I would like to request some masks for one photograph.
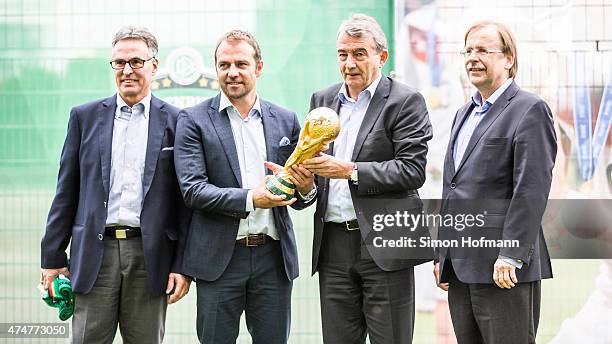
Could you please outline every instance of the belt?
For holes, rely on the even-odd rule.
[[[141,237],[141,229],[137,227],[121,226],[113,226],[111,227],[105,227],[105,236],[107,236],[116,239],[123,239],[135,237]]]
[[[359,225],[358,220],[354,219],[352,220],[340,222],[327,222],[324,224],[328,224],[350,231],[358,230],[359,229]]]
[[[247,236],[243,238],[236,241],[236,243],[249,247],[253,247],[265,245],[265,244],[274,240],[274,239],[265,234],[250,234]]]

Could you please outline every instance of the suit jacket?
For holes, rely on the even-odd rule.
[[[487,238],[510,240],[519,240],[520,247],[505,247],[486,254],[473,248],[468,257],[460,256],[454,248],[441,251],[441,279],[444,283],[448,278],[444,265],[446,259],[452,259],[452,264],[458,278],[465,283],[493,283],[493,266],[498,254],[523,261],[523,267],[516,270],[518,282],[528,282],[552,277],[552,269],[541,226],[541,219],[546,206],[552,178],[552,173],[557,147],[551,111],[545,102],[536,96],[522,90],[513,81],[487,112],[473,133],[458,169],[454,168],[453,147],[461,126],[475,106],[470,101],[457,111],[453,125],[444,165],[442,212],[456,215],[468,208],[470,212],[485,214],[483,228],[487,229]],[[452,229],[441,229],[440,239],[452,233]]]
[[[229,117],[226,110],[219,112],[220,94],[193,107],[182,110],[179,116],[175,154],[176,169],[182,193],[187,206],[194,210],[193,219],[189,228],[184,257],[184,268],[187,274],[202,280],[213,281],[220,277],[229,263],[235,246],[240,220],[249,216],[245,209],[248,189],[242,187],[240,167]],[[267,160],[280,165],[284,164],[296,146],[300,130],[299,122],[296,114],[266,101],[260,100],[267,155]],[[289,280],[295,279],[299,273],[296,243],[291,220],[286,207],[274,207],[272,210],[276,229],[279,235],[285,270]],[[290,139],[290,145],[278,146],[283,136]]]
[[[416,90],[383,75],[379,84],[373,95],[358,133],[352,156],[358,170],[358,185],[349,182],[350,191],[362,237],[367,243],[371,243],[372,235],[373,216],[377,214],[393,214],[397,212],[420,213],[423,205],[417,191],[425,181],[425,171],[427,148],[427,142],[433,135],[424,99]],[[316,180],[318,187],[316,212],[314,218],[314,236],[312,262],[312,274],[317,271],[329,191],[329,179],[317,176]],[[385,271],[393,271],[403,269],[430,260],[433,252],[429,252],[424,256],[419,254],[413,257],[418,259],[400,259],[386,255],[385,249],[373,249],[371,245],[367,244],[368,252],[378,266]],[[340,112],[338,93],[343,84],[342,82],[312,94],[310,109],[325,106]],[[426,227],[420,227],[409,235],[415,238],[430,236]],[[327,153],[333,154],[333,142]]]
[[[116,94],[114,96],[75,107],[71,110],[67,134],[61,156],[56,194],[50,208],[45,234],[41,243],[41,267],[46,268],[61,268],[67,265],[66,249],[70,241],[70,269],[72,285],[75,292],[88,293],[96,280],[102,261],[104,248],[103,239],[106,221],[109,192],[113,127],[116,108]],[[147,272],[147,283],[153,294],[163,294],[166,287],[169,272],[181,272],[184,235],[190,215],[181,198],[175,173],[172,149],[162,149],[174,146],[175,128],[179,109],[153,96],[151,100],[148,135],[143,181],[143,204],[140,218],[145,265]]]

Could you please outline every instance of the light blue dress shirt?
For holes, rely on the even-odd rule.
[[[140,217],[143,201],[143,187],[142,183],[144,171],[148,134],[151,95],[150,93],[133,107],[129,107],[119,94],[117,94],[117,107],[114,119],[113,128],[109,194],[106,223],[107,226],[120,225],[140,227]]]
[[[354,148],[359,130],[376,89],[380,82],[383,74],[380,74],[368,87],[359,94],[356,101],[349,96],[346,90],[346,84],[342,84],[338,96],[341,104],[339,116],[340,120],[340,132],[334,143],[334,150],[333,154],[335,157],[345,161],[351,161]],[[356,215],[351,196],[348,181],[347,179],[330,179],[328,202],[324,220],[327,222],[341,222],[356,219]]]

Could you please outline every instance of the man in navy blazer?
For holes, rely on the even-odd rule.
[[[314,177],[310,174],[297,187],[301,194],[290,200],[270,193],[265,187],[266,167],[274,172],[283,165],[295,148],[299,135],[300,127],[296,114],[259,98],[256,91],[256,80],[262,73],[263,63],[257,41],[249,32],[234,30],[222,35],[215,50],[215,63],[221,90],[220,94],[194,107],[182,110],[179,116],[175,149],[175,164],[181,190],[187,206],[194,210],[185,247],[184,268],[186,273],[196,278],[197,294],[197,334],[201,343],[235,343],[239,333],[239,322],[241,315],[245,311],[247,326],[255,344],[274,344],[287,343],[290,326],[292,281],[298,276],[298,260],[293,226],[286,205],[304,204],[310,190],[304,189]]]
[[[118,94],[75,107],[71,110],[67,134],[61,156],[57,190],[50,209],[45,234],[41,243],[42,283],[46,289],[58,274],[70,276],[76,300],[73,322],[73,343],[111,343],[119,326],[124,343],[162,343],[167,303],[177,302],[189,290],[189,279],[181,274],[184,235],[190,216],[181,198],[174,168],[173,149],[178,109],[150,95],[150,83],[158,67],[156,38],[145,28],[123,27],[114,37],[111,66],[114,70]],[[70,265],[68,270],[66,249],[70,241]]]
[[[458,343],[535,343],[540,307],[540,280],[552,277],[551,264],[542,229],[541,222],[550,189],[557,147],[551,110],[541,98],[520,89],[514,80],[517,70],[517,56],[515,39],[508,28],[500,23],[484,21],[473,24],[465,33],[464,63],[469,80],[478,90],[456,114],[444,165],[442,210],[445,214],[481,216],[481,223],[471,230],[460,228],[462,234],[451,228],[440,228],[439,239],[455,238],[462,241],[470,235],[474,239],[500,240],[502,245],[490,248],[462,246],[441,250],[434,271],[440,287],[448,291],[449,307]],[[517,241],[519,246],[504,244],[501,240]]]

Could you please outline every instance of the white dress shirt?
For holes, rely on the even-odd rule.
[[[117,106],[114,119],[113,128],[111,160],[110,179],[110,186],[106,222],[106,226],[121,225],[140,227],[140,217],[143,201],[143,187],[142,183],[144,171],[148,134],[151,95],[150,93],[140,101],[130,108],[118,93],[117,96]],[[124,106],[130,109],[132,114],[120,111]]]
[[[364,117],[372,98],[381,79],[382,74],[378,74],[380,75],[364,90],[359,94],[356,101],[350,98],[346,90],[346,84],[343,84],[338,94],[339,99],[341,104],[339,116],[341,129],[337,138],[334,142],[334,148],[333,155],[337,158],[346,161],[351,161],[356,139]],[[356,219],[356,215],[353,204],[347,179],[330,179],[328,202],[324,221],[329,222],[341,222]]]
[[[227,109],[238,157],[241,177],[242,187],[249,190],[246,201],[245,208],[249,213],[246,219],[241,219],[236,240],[241,239],[250,234],[266,234],[274,239],[280,240],[274,224],[272,209],[254,209],[253,202],[253,191],[264,179],[266,175],[264,163],[267,158],[267,154],[260,102],[258,96],[246,119],[242,117],[223,92],[221,92],[219,112]]]

